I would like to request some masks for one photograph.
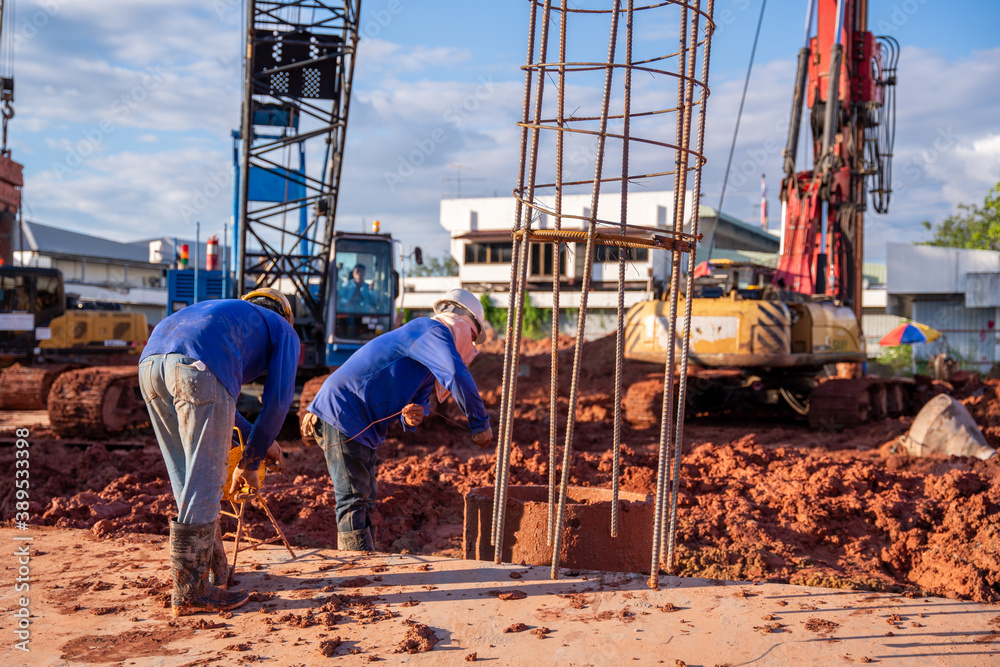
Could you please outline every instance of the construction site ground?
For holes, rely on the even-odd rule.
[[[663,576],[662,591],[649,591],[644,576],[579,572],[551,581],[546,567],[504,566],[461,560],[464,492],[492,484],[494,455],[473,446],[459,409],[449,400],[413,434],[394,426],[379,453],[379,502],[373,517],[380,554],[356,559],[336,551],[333,489],[321,452],[291,436],[283,441],[290,468],[284,475],[267,475],[263,493],[275,516],[302,556],[292,563],[280,545],[240,554],[239,586],[257,592],[252,603],[229,618],[211,616],[171,619],[163,604],[168,584],[166,533],[175,508],[160,453],[148,429],[99,441],[57,439],[40,412],[0,412],[0,466],[14,471],[14,428],[30,429],[31,529],[5,529],[2,539],[32,534],[33,655],[26,663],[4,644],[13,664],[232,664],[272,659],[272,664],[309,664],[326,660],[321,651],[367,660],[462,661],[470,654],[506,665],[540,660],[568,664],[616,664],[636,657],[638,664],[824,664],[892,660],[896,664],[992,664],[1000,650],[1000,461],[949,457],[910,458],[896,443],[913,419],[905,416],[852,428],[811,429],[801,420],[757,410],[695,416],[686,424],[677,532],[676,579]],[[572,485],[610,487],[612,468],[614,338],[586,344],[571,479]],[[549,344],[526,342],[519,374],[511,483],[545,485],[549,480]],[[664,370],[650,364],[626,363],[621,489],[650,495],[655,488],[658,401]],[[967,405],[992,446],[1000,445],[1000,383],[922,384],[920,392],[950,391]],[[471,367],[495,424],[499,404],[502,351],[495,342]],[[430,653],[393,654],[409,631],[438,637]],[[566,418],[571,349],[560,354],[560,435]],[[14,515],[15,492],[12,473],[0,480],[0,507],[6,520]],[[0,629],[12,637],[13,586],[5,586]],[[274,535],[262,511],[248,510],[252,536]],[[3,566],[8,575],[17,570],[12,555]],[[525,632],[503,631],[520,623]]]
[[[500,665],[556,664],[573,665],[664,664],[671,665],[829,665],[842,663],[984,665],[1000,659],[1000,610],[990,604],[788,585],[663,577],[659,592],[648,589],[644,576],[589,572],[567,572],[558,580],[550,580],[548,567],[523,567],[411,554],[348,555],[331,549],[305,548],[293,562],[283,548],[272,546],[241,554],[240,587],[254,591],[250,603],[232,613],[174,618],[164,604],[168,567],[167,539],[136,534],[110,539],[96,538],[90,531],[43,528],[32,531],[34,554],[31,560],[33,613],[30,660],[4,643],[5,664],[55,665],[102,664],[138,666],[234,664],[319,665],[337,656],[344,664],[376,663],[425,665],[477,660]],[[7,545],[24,532],[3,528],[0,537]],[[12,637],[10,614],[0,617],[2,636]],[[10,587],[5,587],[4,607],[12,608]]]

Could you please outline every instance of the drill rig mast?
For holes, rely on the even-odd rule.
[[[800,52],[784,164],[785,175],[782,186],[782,242],[775,286],[805,295],[828,295],[850,307],[861,322],[864,215],[869,189],[876,212],[887,213],[891,190],[890,175],[894,128],[896,68],[899,46],[892,37],[877,37],[867,30],[868,0],[808,0],[806,40]],[[813,169],[795,172],[804,97],[811,110],[810,125],[814,160]],[[816,35],[809,37],[814,8],[817,12]]]

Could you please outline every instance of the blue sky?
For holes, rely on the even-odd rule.
[[[196,211],[203,230],[220,231],[231,215],[232,129],[238,124],[240,100],[241,3],[236,0],[20,0],[5,39],[15,43],[16,113],[9,134],[15,158],[26,165],[24,197],[28,219],[125,241],[168,234],[193,237],[195,227],[181,211]],[[521,114],[528,3],[437,0],[365,0],[337,227],[354,231],[375,218],[406,245],[420,244],[430,256],[446,253],[448,236],[438,224],[438,201],[455,193],[455,164],[465,165],[463,194],[509,195],[517,168],[516,121]],[[867,215],[867,259],[884,259],[886,242],[927,238],[919,221],[944,219],[961,202],[979,202],[1000,176],[1000,3],[983,0],[871,0],[869,27],[878,34],[891,34],[901,42],[893,203],[887,216]],[[733,165],[753,177],[730,178],[724,210],[745,220],[754,218],[761,170],[767,174],[773,225],[777,223],[780,152],[760,158],[762,146],[784,139],[797,51],[803,35],[806,0],[769,0]],[[716,205],[761,1],[717,0],[709,105],[705,202]],[[416,143],[440,136],[427,160],[400,184],[387,178]],[[639,25],[643,40],[676,39],[667,26]]]

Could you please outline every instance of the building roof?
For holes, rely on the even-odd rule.
[[[139,246],[63,229],[31,221],[24,221],[24,248],[40,254],[52,256],[77,257],[148,263],[148,246]],[[15,243],[15,248],[19,249],[20,240]]]
[[[704,218],[714,218],[718,215],[721,221],[728,223],[732,226],[761,237],[770,242],[778,243],[778,237],[770,232],[763,230],[760,226],[744,222],[731,215],[724,212],[717,214],[716,209],[706,205],[699,205],[699,217]]]

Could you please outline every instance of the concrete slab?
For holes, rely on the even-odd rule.
[[[4,557],[0,660],[9,665],[115,664],[132,666],[233,664],[320,665],[331,659],[320,652],[326,641],[326,650],[346,665],[373,662],[419,665],[463,663],[471,657],[497,665],[559,664],[564,665],[824,665],[865,662],[899,665],[1000,665],[1000,607],[945,599],[910,599],[877,593],[663,577],[661,591],[649,591],[642,576],[570,571],[554,582],[545,567],[498,566],[478,561],[386,554],[353,556],[334,550],[303,550],[294,562],[283,548],[272,546],[240,554],[239,588],[256,591],[255,599],[229,617],[202,615],[173,619],[157,598],[158,587],[169,577],[167,542],[163,537],[136,535],[100,541],[86,531],[32,528],[26,531],[0,529],[8,554],[23,544],[30,544],[30,592],[16,593],[12,587],[20,565],[12,554]],[[430,652],[394,654],[413,622],[428,626],[438,640]],[[30,653],[13,648],[20,596],[30,597]]]

